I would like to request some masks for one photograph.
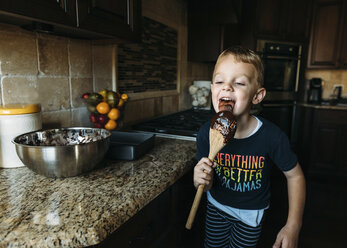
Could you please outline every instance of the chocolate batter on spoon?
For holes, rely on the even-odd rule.
[[[210,141],[210,149],[208,157],[209,160],[212,161],[214,160],[218,152],[234,137],[236,130],[236,126],[237,126],[235,118],[233,114],[232,115],[232,110],[233,106],[228,104],[224,104],[223,106],[219,106],[219,110],[224,109],[228,110],[221,111],[215,114],[211,122],[210,129],[209,137]],[[195,196],[194,200],[186,225],[186,229],[191,229],[201,198],[202,194],[204,190],[204,185],[199,185],[198,189]]]
[[[219,111],[221,112],[219,112],[213,116],[210,127],[212,129],[218,130],[223,136],[224,140],[224,145],[234,137],[236,131],[237,123],[231,111]],[[232,106],[228,105],[231,109],[232,111]]]

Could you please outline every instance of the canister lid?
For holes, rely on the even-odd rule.
[[[25,114],[36,113],[41,111],[41,107],[40,104],[9,104],[7,105],[0,105],[0,115],[14,115]]]

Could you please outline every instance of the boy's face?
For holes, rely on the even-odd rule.
[[[229,105],[233,106],[233,113],[235,117],[239,117],[245,114],[249,114],[252,103],[257,104],[264,98],[258,99],[257,96],[259,90],[266,90],[259,87],[257,81],[257,73],[255,67],[251,64],[235,61],[233,55],[226,55],[219,58],[215,67],[211,88],[213,105],[216,112],[222,111],[224,105]]]

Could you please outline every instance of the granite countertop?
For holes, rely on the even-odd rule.
[[[316,104],[302,103],[298,103],[297,105],[305,107],[309,107],[319,109],[323,109],[340,110],[347,110],[347,104],[346,106],[344,105],[322,105]]]
[[[195,142],[160,138],[155,138],[155,145],[153,149],[137,161],[112,161],[106,159],[100,168],[80,176],[62,179],[49,178],[36,174],[25,167],[10,169],[0,169],[0,247],[31,247],[78,247],[98,244],[162,192],[193,167],[196,149]]]

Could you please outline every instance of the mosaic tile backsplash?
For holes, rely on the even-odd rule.
[[[152,91],[173,90],[177,88],[177,30],[155,21],[146,17],[143,17],[143,30],[141,43],[133,44],[123,44],[118,46],[118,87],[121,92],[135,93],[138,92]]]

